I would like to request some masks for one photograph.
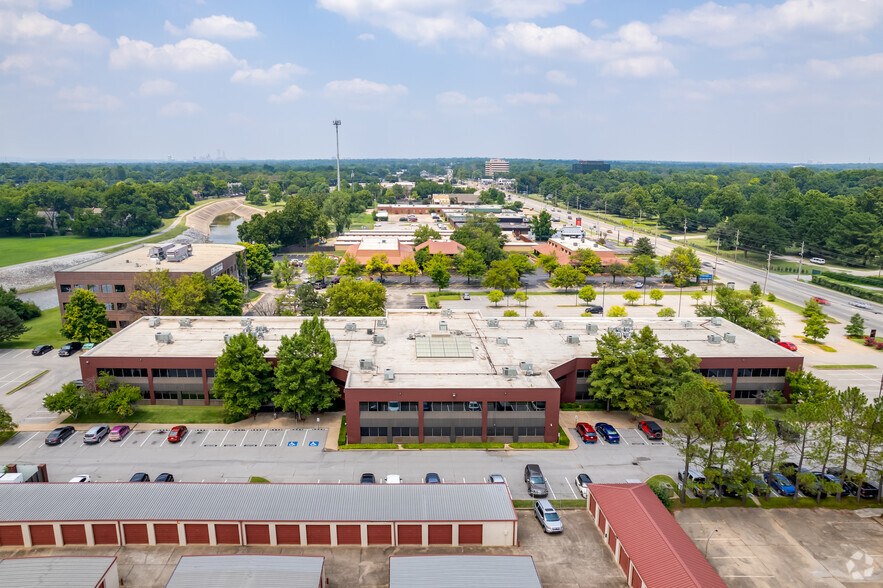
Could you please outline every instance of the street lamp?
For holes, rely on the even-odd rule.
[[[605,301],[606,285],[607,285],[606,281],[605,281],[601,283],[602,287],[602,316],[604,315],[605,307]]]
[[[714,534],[718,532],[718,529],[714,529],[709,535],[706,541],[705,550],[705,556],[707,559],[708,546],[710,539]]]
[[[680,289],[679,297],[678,312],[678,316],[681,316],[681,305],[683,290],[683,280],[679,278],[678,282]]]

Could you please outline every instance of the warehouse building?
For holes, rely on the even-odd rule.
[[[201,273],[208,279],[213,279],[221,275],[229,275],[239,280],[240,272],[238,254],[244,251],[244,246],[227,244],[179,244],[170,243],[158,245],[144,244],[112,255],[99,258],[55,273],[55,279],[60,311],[63,319],[66,306],[77,289],[85,289],[94,293],[99,302],[105,305],[109,328],[113,332],[124,328],[141,316],[131,307],[130,296],[135,291],[135,277],[150,271],[167,270],[173,280],[186,275]]]
[[[320,556],[254,555],[244,554],[230,555],[182,556],[175,568],[165,588],[191,588],[197,586],[210,586],[214,588],[234,588],[251,587],[322,588],[326,582],[324,563],[325,558]]]
[[[428,555],[426,556],[393,556],[389,558],[389,588],[461,588],[465,586],[480,586],[484,588],[542,588],[532,556],[488,555]]]
[[[116,556],[61,556],[59,557],[41,557],[9,558],[0,562],[0,586],[19,588],[39,588],[54,587],[77,588],[117,588],[121,585]]]
[[[518,519],[506,484],[283,484],[187,483],[163,484],[105,483],[78,484],[0,484],[0,546],[191,545],[317,545],[334,546],[405,545],[449,545],[516,546]]]
[[[699,371],[740,402],[759,402],[769,390],[785,391],[785,372],[801,368],[804,358],[723,319],[541,318],[485,318],[479,311],[425,310],[389,310],[386,317],[329,317],[324,320],[338,350],[330,374],[344,392],[349,442],[555,442],[558,438],[559,404],[592,398],[588,383],[598,336],[610,330],[625,338],[648,325],[662,344],[678,344],[701,359]],[[145,402],[171,404],[200,404],[221,403],[210,396],[217,358],[224,350],[224,336],[245,331],[255,333],[268,349],[267,360],[273,362],[282,337],[297,333],[303,317],[154,317],[144,318],[79,356],[83,379],[93,378],[105,371],[141,389]]]

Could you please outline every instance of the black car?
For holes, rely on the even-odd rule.
[[[129,481],[132,482],[150,482],[150,478],[148,474],[141,472],[142,473],[137,473],[133,475]]]
[[[587,312],[591,314],[603,314],[603,307],[601,306],[595,305],[591,305],[586,308],[586,312]]]
[[[424,482],[427,483],[441,483],[440,476],[436,473],[427,473]]]
[[[850,470],[846,470],[845,475],[841,475],[843,471],[838,467],[827,469],[827,473],[837,477],[843,488],[843,493],[849,495],[856,495],[860,487],[861,498],[873,499],[878,496],[879,490],[877,486],[867,481],[862,481],[860,484],[856,479],[859,475]]]
[[[53,345],[37,345],[32,351],[32,355],[37,356],[43,355],[47,353],[53,349]]]
[[[54,429],[45,439],[45,444],[50,445],[58,445],[74,434],[75,430],[73,426],[65,426]]]
[[[752,476],[750,481],[754,484],[754,488],[752,492],[755,496],[769,496],[770,492],[770,488],[768,484],[764,481],[762,477],[758,476]]]
[[[69,356],[81,350],[84,345],[80,342],[69,342],[64,345],[59,349],[58,354],[59,356],[64,357]]]
[[[168,473],[162,473],[156,477],[154,481],[155,482],[174,482],[174,477],[172,474]]]
[[[827,482],[828,490],[822,490],[822,496],[831,495],[836,495],[838,492],[843,493],[843,487],[838,477],[828,472],[823,473],[820,471],[814,471],[813,474],[819,482],[820,488],[825,488],[821,485]]]
[[[377,482],[373,473],[363,473],[360,480],[360,484],[373,484]]]

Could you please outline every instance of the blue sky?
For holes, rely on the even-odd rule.
[[[341,119],[341,158],[420,157],[480,157],[781,162],[883,162],[883,33],[883,0],[783,0],[752,3],[630,0],[294,0],[283,1],[149,0],[138,2],[102,0],[0,0],[0,160],[114,159],[181,160],[223,152],[228,159],[283,159],[328,158],[334,156],[333,118]]]

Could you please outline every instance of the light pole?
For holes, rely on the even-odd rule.
[[[604,315],[605,307],[605,301],[606,285],[607,285],[606,281],[605,281],[601,283],[602,287],[602,316]]]
[[[678,281],[680,288],[679,298],[678,311],[678,316],[681,316],[681,306],[683,290],[683,281],[679,279]]]
[[[337,167],[337,191],[341,190],[340,164],[339,149],[339,127],[342,120],[336,119],[332,121],[335,127],[336,143]]]
[[[705,556],[707,559],[708,546],[710,539],[714,534],[718,532],[718,529],[714,529],[709,535],[706,541],[705,550]]]

